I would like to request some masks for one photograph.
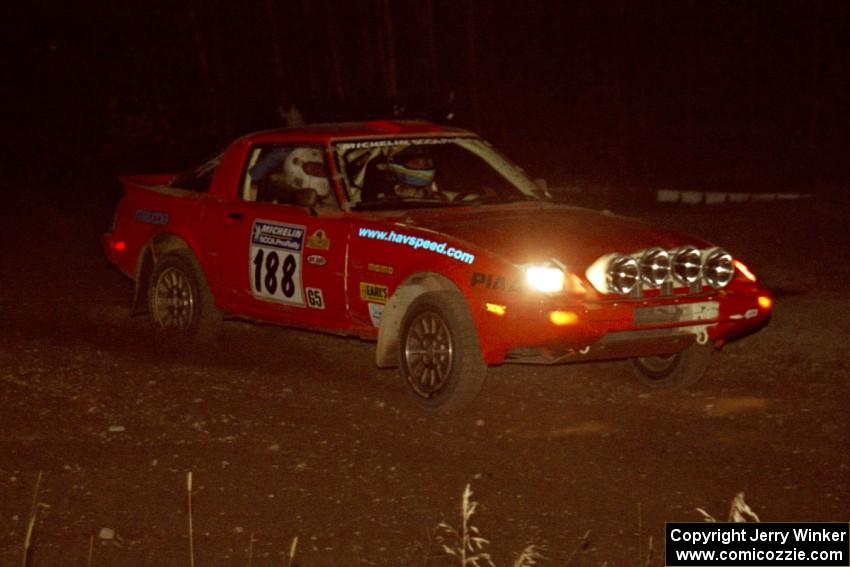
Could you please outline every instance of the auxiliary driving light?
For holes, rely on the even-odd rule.
[[[730,283],[734,276],[735,270],[731,255],[723,249],[717,248],[706,251],[705,259],[703,265],[703,276],[705,280],[712,288],[719,289],[724,287]]]
[[[606,276],[608,288],[618,294],[626,295],[630,293],[638,283],[639,273],[639,269],[637,261],[633,257],[618,254],[612,257],[609,262]]]
[[[699,279],[701,268],[701,254],[695,247],[689,246],[683,246],[674,251],[671,258],[671,271],[673,279],[678,283],[686,285],[690,285]]]
[[[639,264],[641,279],[646,285],[653,287],[661,286],[667,279],[670,272],[670,254],[665,250],[657,247],[648,249],[641,255]]]

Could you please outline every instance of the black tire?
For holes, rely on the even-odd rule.
[[[635,376],[642,382],[651,388],[662,389],[682,389],[696,384],[703,376],[709,365],[714,350],[712,346],[704,346],[694,345],[684,350],[671,355],[635,358],[628,360]]]
[[[218,335],[223,318],[222,314],[215,306],[214,298],[207,285],[201,269],[192,252],[188,250],[177,250],[168,253],[157,262],[152,271],[148,288],[148,306],[155,326],[178,342],[204,344],[214,341]]]
[[[475,326],[465,299],[454,291],[426,292],[415,299],[403,318],[399,343],[400,375],[404,389],[424,408],[446,412],[455,412],[461,410],[473,401],[481,391],[486,375],[487,366],[483,359]]]

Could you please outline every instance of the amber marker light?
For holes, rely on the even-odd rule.
[[[487,311],[496,315],[500,316],[504,316],[506,311],[506,306],[504,305],[490,303],[486,303],[485,306]]]
[[[112,245],[113,250],[117,252],[122,252],[126,250],[126,246],[127,246],[125,241],[115,241]]]
[[[751,272],[747,266],[738,260],[734,260],[734,265],[737,271],[741,273],[744,277],[750,281],[754,282],[757,280],[756,276]]]
[[[551,311],[549,317],[550,321],[557,326],[564,326],[573,325],[578,322],[578,316],[575,312],[569,311]]]
[[[773,301],[771,297],[765,296],[759,296],[757,301],[759,306],[764,310],[769,310],[772,306]]]

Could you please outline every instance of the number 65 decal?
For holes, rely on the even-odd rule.
[[[322,290],[318,288],[310,288],[306,288],[307,302],[308,306],[315,309],[324,309],[325,307]]]

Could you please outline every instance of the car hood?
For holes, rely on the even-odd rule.
[[[668,249],[687,244],[702,247],[709,245],[705,241],[671,231],[658,229],[638,220],[583,208],[547,203],[524,203],[469,207],[459,209],[433,209],[408,211],[397,221],[406,226],[425,229],[441,233],[447,238],[466,242],[515,264],[538,262],[554,259],[568,266],[579,267],[587,266],[602,255],[615,252],[632,253],[645,248],[656,246]]]

